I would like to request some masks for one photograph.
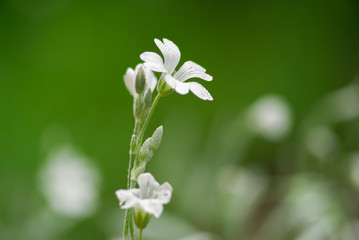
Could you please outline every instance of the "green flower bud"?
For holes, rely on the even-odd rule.
[[[157,89],[159,93],[163,96],[166,96],[173,92],[174,90],[168,86],[168,85],[162,77],[161,78],[157,86]]]
[[[146,79],[144,70],[142,66],[140,66],[137,73],[135,81],[135,89],[137,93],[137,94],[141,94],[145,89],[146,83]]]
[[[152,92],[150,88],[149,89],[148,87],[146,91],[142,102],[143,112],[144,116],[145,114],[146,116],[149,111],[151,107],[152,101]]]
[[[150,160],[152,157],[154,152],[153,151],[150,147],[152,137],[151,139],[151,137],[147,139],[146,140],[141,147],[140,152],[140,163],[146,162]]]
[[[140,229],[144,229],[146,227],[150,220],[152,215],[145,212],[142,208],[137,206],[133,208],[133,215],[136,226]]]
[[[137,179],[140,174],[144,172],[146,166],[146,162],[142,162],[144,163],[141,163],[135,168],[131,170],[131,180],[133,181],[137,181]]]
[[[150,144],[150,148],[153,150],[157,150],[159,147],[162,139],[163,133],[163,126],[161,126],[157,128],[153,134],[151,138]]]
[[[134,99],[133,109],[133,113],[136,120],[137,119],[138,121],[140,114],[141,106],[140,102],[141,102],[140,96],[136,96]]]
[[[133,134],[131,138],[130,145],[130,152],[134,153],[136,149],[138,137],[137,135]]]
[[[134,115],[137,120],[143,120],[146,116],[150,110],[152,102],[152,93],[151,89],[148,88],[145,93],[143,93],[135,98],[134,107]]]

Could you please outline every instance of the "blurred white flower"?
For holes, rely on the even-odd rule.
[[[151,88],[151,92],[153,92],[155,88],[157,83],[157,79],[156,77],[151,70],[147,68],[142,64],[138,64],[135,68],[135,70],[131,69],[133,68],[128,68],[125,75],[124,76],[124,81],[127,88],[130,93],[135,97],[139,94],[136,93],[135,86],[136,76],[137,76],[139,69],[142,66],[145,72],[146,81],[148,86]]]
[[[282,97],[275,95],[268,95],[262,97],[255,102],[250,108],[248,113],[248,117],[250,128],[256,133],[263,137],[273,141],[277,141],[283,139],[288,133],[291,127],[291,113],[290,108],[286,101]]]
[[[98,192],[99,174],[94,167],[89,164],[89,160],[84,156],[80,155],[76,151],[69,147],[64,147],[51,154],[47,162],[40,171],[40,187],[50,206],[54,211],[60,214],[71,217],[84,217],[90,215],[95,209],[98,198]]]
[[[116,194],[120,202],[121,208],[126,209],[136,207],[140,207],[144,211],[158,218],[162,214],[163,210],[163,205],[169,203],[172,193],[172,188],[170,184],[166,182],[161,185],[158,183],[150,173],[143,173],[139,175],[139,176],[137,181],[140,189],[129,189],[125,190],[121,189],[116,191]]]
[[[176,73],[175,69],[179,62],[181,54],[177,46],[171,41],[167,39],[163,39],[163,42],[155,38],[155,43],[162,53],[164,57],[164,62],[162,59],[157,53],[151,52],[145,52],[140,55],[140,58],[144,61],[144,65],[153,71],[158,72],[164,73],[164,79],[168,85],[178,93],[183,95],[191,91],[198,97],[204,100],[213,100],[213,99],[209,92],[200,84],[196,82],[184,82],[191,78],[200,78],[207,81],[211,81],[214,78],[206,73],[206,69],[195,63],[191,61],[185,62],[180,69]]]
[[[316,157],[324,160],[334,156],[337,151],[339,147],[339,140],[338,138],[333,131],[328,127],[323,125],[317,125],[319,126],[314,126],[307,130],[304,140],[305,140],[305,145],[311,154],[312,154]]]
[[[359,85],[357,82],[338,90],[333,93],[329,95],[327,104],[333,108],[332,116],[331,116],[333,120],[338,122],[343,121],[350,120],[359,116]]]
[[[350,164],[350,178],[355,187],[359,190],[359,151],[353,153],[349,155]]]

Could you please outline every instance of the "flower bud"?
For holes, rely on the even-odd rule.
[[[136,148],[137,136],[138,135],[133,134],[131,138],[130,145],[130,153],[134,153]]]
[[[135,81],[135,89],[138,94],[140,94],[144,91],[146,83],[145,71],[144,70],[142,66],[141,65],[138,69],[138,70]]]
[[[142,120],[145,118],[149,111],[151,107],[152,101],[152,94],[151,89],[148,88],[145,93],[143,93],[135,98],[134,107],[134,115],[137,120]]]
[[[135,119],[137,119],[138,120],[140,116],[141,108],[141,103],[140,105],[141,101],[140,96],[136,96],[134,99],[133,109],[133,113],[135,117]]]
[[[152,157],[154,152],[153,151],[150,147],[152,137],[151,139],[151,137],[147,139],[146,140],[141,147],[140,152],[140,160],[139,162],[141,163],[149,161]]]
[[[159,147],[162,139],[163,133],[163,126],[161,126],[157,128],[153,134],[151,138],[150,144],[150,148],[153,150],[157,150]]]
[[[152,92],[150,88],[147,88],[147,89],[144,96],[142,103],[143,112],[144,116],[145,114],[146,116],[149,111],[151,107],[152,101]]]
[[[137,181],[138,176],[142,173],[144,172],[146,165],[146,163],[144,162],[142,163],[141,163],[136,167],[131,170],[131,180],[133,181]]]
[[[145,212],[142,208],[137,206],[138,207],[134,207],[133,211],[133,215],[136,226],[140,229],[144,229],[146,227],[150,220],[152,215]]]

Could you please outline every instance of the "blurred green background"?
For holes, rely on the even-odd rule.
[[[202,101],[191,94],[183,96],[174,93],[160,101],[147,131],[148,137],[159,124],[165,126],[162,145],[146,168],[161,183],[167,181],[174,187],[173,197],[160,219],[153,219],[144,233],[144,239],[204,240],[209,239],[236,240],[240,239],[277,240],[286,239],[309,240],[333,239],[344,240],[359,239],[359,83],[357,78],[359,62],[359,2],[355,0],[254,1],[244,0],[235,1],[107,0],[102,1],[38,0],[1,0],[0,5],[0,240],[121,239],[123,213],[114,194],[115,190],[126,187],[129,142],[133,127],[132,100],[123,83],[123,75],[128,67],[134,67],[140,62],[139,55],[145,51],[158,51],[153,38],[168,38],[178,45],[182,54],[181,64],[190,59],[205,67],[214,78],[212,82],[199,81],[209,90],[214,98],[213,102]]]

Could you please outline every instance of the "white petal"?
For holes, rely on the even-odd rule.
[[[124,190],[120,189],[122,190],[117,190],[115,193],[120,202],[121,208],[125,209],[134,207],[134,206],[138,205],[139,199],[135,196],[133,190],[135,189]]]
[[[153,215],[158,218],[162,213],[163,211],[163,205],[160,201],[153,199],[144,199],[139,202],[140,207],[146,212]]]
[[[189,91],[189,87],[188,83],[184,82],[181,82],[174,78],[168,74],[165,76],[165,80],[168,85],[178,93],[182,95],[187,94]]]
[[[164,78],[169,87],[172,87],[170,88],[175,89],[176,83],[178,81],[171,76],[172,75],[166,74]]]
[[[209,92],[200,84],[196,82],[190,82],[186,84],[188,84],[191,91],[198,97],[204,100],[208,100],[212,101],[213,99]]]
[[[144,67],[144,70],[145,72],[147,85],[150,87],[152,92],[153,92],[157,84],[157,79],[153,72],[148,68]]]
[[[180,58],[181,55],[178,47],[171,41],[167,39],[163,39],[163,44],[160,40],[156,39],[154,41],[162,53],[164,57],[164,64],[165,68],[169,74],[172,74],[179,62]]]
[[[127,88],[130,93],[134,96],[138,95],[137,94],[135,90],[135,73],[133,69],[132,68],[128,68],[125,75],[124,76],[124,81]]]
[[[158,72],[166,72],[162,58],[156,53],[152,52],[145,52],[140,55],[141,60],[145,61],[144,65],[153,71]]]
[[[141,198],[148,198],[152,197],[153,192],[160,186],[159,184],[150,173],[143,173],[139,175],[137,181],[139,186],[141,190],[142,195]]]
[[[167,39],[163,39],[163,43],[165,44],[166,48],[169,53],[171,57],[169,61],[167,63],[165,60],[165,66],[167,66],[168,72],[172,74],[179,62],[181,55],[179,48],[171,41]]]
[[[165,204],[169,203],[172,195],[172,187],[168,182],[164,182],[158,189],[157,192],[158,196],[157,198],[161,203]]]
[[[183,82],[184,81],[190,78],[200,78],[207,81],[211,81],[213,78],[213,77],[205,73],[206,71],[206,69],[205,69],[199,65],[191,61],[186,61],[188,62],[185,62],[179,70],[179,71],[174,74],[174,77],[178,80]]]
[[[184,95],[188,93],[190,89],[190,85],[188,83],[184,82],[176,81],[176,85],[174,90],[178,93],[182,95]]]

